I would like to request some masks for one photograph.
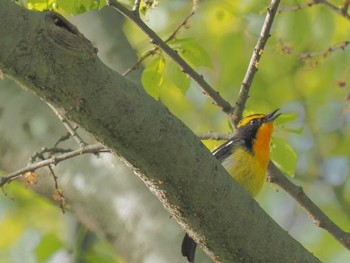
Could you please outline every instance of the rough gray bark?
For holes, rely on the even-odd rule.
[[[118,255],[123,256],[128,262],[151,263],[156,259],[160,262],[175,263],[179,262],[180,245],[183,232],[181,228],[173,219],[169,219],[169,215],[158,200],[130,170],[117,158],[105,154],[98,157],[86,155],[70,160],[54,167],[55,172],[64,191],[65,198],[76,218],[82,222],[91,230],[96,232],[99,236],[107,238],[116,250]],[[51,110],[37,97],[30,93],[20,89],[13,81],[6,79],[0,82],[0,170],[9,173],[25,166],[30,156],[43,147],[50,147],[61,136],[67,132]],[[74,18],[74,23],[95,42],[99,49],[99,57],[110,66],[124,71],[128,65],[116,65],[116,61],[136,61],[137,57],[126,59],[125,50],[131,49],[126,42],[116,26],[113,27],[113,33],[105,33],[103,29],[110,25],[120,25],[123,21],[113,12],[107,12],[108,9],[102,12],[90,12]],[[35,191],[50,198],[53,192],[53,180],[46,168],[36,171],[40,175],[39,184],[35,186]],[[66,227],[66,236],[72,238],[68,241],[75,242],[76,237],[71,225],[74,220],[64,220]],[[83,134],[80,128],[78,133],[88,142],[95,143],[90,136]],[[74,149],[78,146],[70,139],[71,143],[65,142],[63,146]],[[71,213],[67,212],[64,217],[70,217]],[[118,44],[114,44],[114,39],[118,40]],[[42,216],[37,220],[46,220]],[[106,34],[110,39],[105,40]],[[103,192],[97,193],[100,188]],[[114,200],[109,203],[105,200]],[[134,82],[138,81],[133,77]],[[178,247],[173,246],[178,243]]]
[[[18,7],[11,1],[1,1],[0,6],[0,55],[0,69],[3,73],[62,111],[68,118],[76,122],[117,155],[124,159],[157,197],[172,216],[191,233],[196,233],[196,238],[214,260],[221,262],[320,262],[292,238],[271,219],[245,191],[230,178],[222,167],[189,129],[184,124],[169,113],[166,108],[146,94],[143,89],[131,83],[104,65],[99,59],[93,46],[74,27],[57,15],[50,13],[29,12]]]

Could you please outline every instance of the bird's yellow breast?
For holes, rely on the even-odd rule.
[[[257,160],[257,156],[249,152],[243,148],[237,148],[233,153],[233,154],[224,160],[223,160],[222,164],[231,176],[249,192],[250,192],[253,197],[257,195],[260,191],[262,187],[265,180],[267,166],[261,165],[261,163]],[[269,158],[269,156],[266,157]]]
[[[269,146],[271,137],[273,130],[273,122],[266,122],[261,125],[257,131],[255,137],[251,139],[251,150],[239,144],[235,147],[232,147],[232,152],[226,159],[222,160],[222,164],[229,174],[248,191],[250,192],[253,197],[259,193],[265,180],[267,168],[270,156]],[[255,118],[261,115],[255,115],[247,118],[249,122],[253,117]],[[248,121],[244,119],[243,125],[247,125]]]

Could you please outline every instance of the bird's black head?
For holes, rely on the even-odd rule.
[[[235,137],[240,138],[244,140],[247,148],[252,151],[253,140],[255,140],[260,129],[263,129],[264,132],[260,133],[264,136],[267,136],[269,141],[271,136],[273,128],[273,122],[277,117],[281,115],[281,113],[276,114],[279,109],[277,109],[267,114],[254,114],[246,117],[242,119],[239,123],[235,132]]]

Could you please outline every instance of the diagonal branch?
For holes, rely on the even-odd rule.
[[[223,112],[230,114],[233,110],[232,106],[225,99],[221,97],[219,93],[212,88],[204,79],[203,76],[198,73],[175,51],[168,45],[150,28],[145,24],[139,16],[135,16],[133,12],[129,10],[116,0],[108,0],[107,4],[135,23],[143,32],[149,36],[151,43],[157,46],[165,52],[181,69],[184,73],[188,75],[202,88],[203,92],[211,98],[218,107],[220,107]]]
[[[324,229],[328,232],[340,243],[350,251],[350,233],[345,232],[328,217],[305,193],[301,187],[295,185],[290,181],[286,177],[271,161],[269,165],[268,176],[268,181],[277,184],[295,199],[299,204],[306,212],[309,216],[315,225]]]
[[[343,16],[345,19],[350,20],[350,16],[348,12],[348,8],[350,4],[349,0],[344,1],[342,6],[340,7],[337,6],[333,4],[326,0],[312,0],[309,2],[304,4],[294,5],[296,6],[283,7],[278,10],[279,13],[285,12],[296,11],[314,6],[320,4],[322,4],[333,11],[339,15]]]
[[[292,6],[285,6],[281,7],[278,9],[278,13],[288,12],[302,10],[300,9],[305,9],[313,6],[319,4],[319,1],[311,0],[313,1],[307,2],[309,3],[300,4]]]
[[[160,48],[159,46],[155,46],[142,55],[134,65],[125,72],[124,71],[123,76],[127,76],[130,72],[139,68],[142,61],[143,61],[150,56],[156,53]],[[174,31],[164,42],[167,43],[175,38],[177,33],[179,32],[179,30],[187,24],[189,19],[193,16],[195,12],[196,6],[194,5],[191,12],[190,13]]]
[[[87,145],[87,143],[77,134],[76,129],[77,128],[73,127],[72,126],[64,115],[58,112],[51,104],[47,103],[47,104],[52,110],[55,114],[57,118],[61,121],[63,125],[67,130],[68,132],[80,147],[83,147]]]
[[[316,52],[299,52],[291,48],[286,45],[280,40],[281,47],[283,52],[286,54],[292,55],[296,55],[300,60],[305,60],[311,58],[317,57],[321,57],[325,58],[329,56],[335,51],[339,50],[343,50],[343,51],[350,45],[350,41],[348,40],[343,41],[333,46],[328,47],[327,49],[322,51]]]
[[[328,1],[324,0],[313,0],[317,3],[321,3],[325,6],[329,8],[338,14],[342,16],[348,20],[350,20],[350,16],[347,12],[348,6],[348,1],[345,1],[342,7],[337,7],[337,6],[333,4]]]
[[[28,172],[32,172],[40,168],[51,165],[55,165],[65,160],[81,155],[89,153],[94,154],[105,152],[109,152],[105,147],[99,144],[95,144],[93,145],[85,146],[85,147],[65,153],[62,154],[57,156],[54,156],[48,159],[31,164],[25,167],[5,176],[1,177],[0,178],[0,187],[4,186],[5,184],[10,182],[20,177],[26,173]]]
[[[249,96],[249,91],[255,75],[258,70],[260,59],[263,53],[264,48],[270,35],[270,31],[280,2],[280,0],[272,0],[268,9],[267,8],[267,13],[260,34],[260,36],[255,47],[248,67],[244,78],[241,85],[238,97],[236,103],[232,118],[236,126],[241,119],[245,106],[245,105]]]

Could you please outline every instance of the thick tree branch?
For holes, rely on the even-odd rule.
[[[270,218],[230,176],[198,139],[183,123],[170,114],[168,110],[152,98],[141,88],[136,86],[104,65],[97,57],[93,47],[73,26],[56,14],[25,11],[9,0],[0,2],[0,35],[6,35],[6,38],[0,38],[0,69],[5,76],[13,78],[21,85],[51,104],[68,118],[87,130],[99,141],[114,153],[119,155],[133,168],[135,172],[161,201],[172,217],[189,231],[195,231],[199,234],[197,240],[216,261],[227,262],[243,261],[252,262],[318,262],[320,261],[307,251]]]

